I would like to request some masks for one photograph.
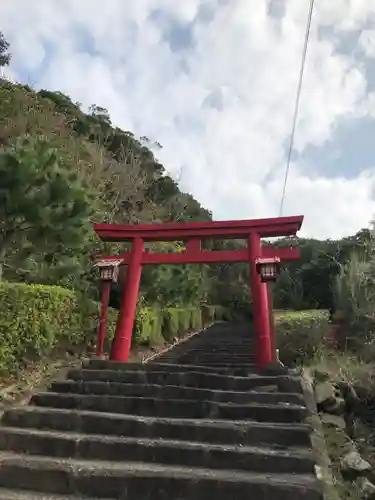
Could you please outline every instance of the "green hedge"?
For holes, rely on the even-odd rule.
[[[329,316],[328,311],[322,310],[307,310],[305,311],[280,311],[275,314],[275,318],[277,345],[279,352],[280,360],[288,366],[295,366],[303,363],[314,357],[323,347],[328,329],[328,322]]]
[[[31,285],[0,282],[0,371],[4,372],[10,369],[17,367],[22,359],[34,359],[50,353],[59,342],[75,345],[87,342],[86,334],[92,330],[94,318],[97,314],[98,308],[96,304],[88,304],[84,307],[80,305],[77,296],[72,292],[64,288],[38,285]]]
[[[198,307],[170,308],[161,309],[155,308],[140,308],[137,312],[134,335],[135,342],[142,345],[160,344],[166,342],[170,342],[175,338],[180,336],[189,331],[196,331],[209,324],[216,321],[229,319],[229,315],[226,313],[225,309],[219,306],[204,306],[202,309]]]
[[[72,291],[60,287],[17,283],[0,282],[0,373],[5,373],[17,369],[24,360],[36,360],[49,355],[56,348],[79,346],[80,351],[91,350],[95,342],[99,315],[99,304],[92,301],[83,300]],[[188,331],[195,331],[217,320],[227,319],[226,311],[222,307],[206,306],[201,309],[194,307],[160,309],[156,308],[138,307],[133,338],[135,344],[149,345],[169,342]],[[114,334],[117,316],[117,310],[109,309],[108,317],[107,348]]]

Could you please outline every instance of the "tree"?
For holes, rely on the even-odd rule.
[[[7,255],[24,246],[31,246],[49,255],[52,260],[54,253],[61,254],[66,246],[70,248],[79,247],[85,238],[93,203],[84,186],[79,182],[75,173],[61,166],[56,151],[43,139],[26,137],[20,138],[0,155],[0,278],[2,274],[2,269]]]
[[[0,67],[8,65],[10,62],[11,57],[9,53],[8,54],[9,44],[6,40],[3,34],[0,31]]]

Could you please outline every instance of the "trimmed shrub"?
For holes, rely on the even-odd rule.
[[[275,317],[277,344],[281,361],[288,366],[294,366],[310,360],[320,352],[324,346],[326,336],[328,329],[328,323],[329,315],[327,311],[319,310],[307,310],[305,311],[291,311],[279,312]]]
[[[191,309],[190,322],[190,329],[194,331],[196,331],[202,329],[202,311],[198,308],[193,308]]]
[[[178,309],[174,308],[168,308],[163,310],[162,315],[163,315],[162,324],[162,334],[164,338],[167,342],[171,342],[176,335],[179,330],[179,314]]]
[[[160,309],[144,307],[137,310],[137,314],[135,320],[133,336],[134,334],[134,343],[140,345],[144,345],[159,344],[163,342],[162,329],[162,314]]]
[[[191,322],[192,310],[189,308],[186,309],[182,308],[178,308],[178,313],[179,323],[178,328],[177,335],[180,335],[186,332],[190,329]]]
[[[100,304],[87,300],[70,290],[55,286],[33,285],[18,283],[0,282],[0,373],[15,372],[24,361],[35,361],[43,357],[48,357],[56,349],[64,350],[76,347],[80,352],[91,351],[96,339],[100,308]],[[206,306],[208,319],[204,320],[202,309],[194,307],[159,309],[161,308],[138,307],[134,325],[133,340],[134,345],[151,345],[169,342],[187,332],[200,330],[202,326],[223,318],[226,310],[213,306]],[[114,334],[118,311],[109,308],[107,322],[106,348],[109,349]]]
[[[215,318],[215,306],[211,306],[206,304],[204,305],[202,305],[202,322],[204,326],[209,324],[213,322]]]
[[[154,334],[154,338],[160,339],[162,338],[167,342],[171,342],[175,337],[179,337],[189,331],[195,331],[199,330],[204,326],[213,322],[216,320],[222,320],[225,314],[226,314],[225,309],[218,306],[204,306],[206,309],[206,319],[204,310],[196,307],[175,308],[166,308],[158,312],[161,318],[160,322],[155,323],[157,331]],[[140,314],[142,314],[142,309],[140,309]]]
[[[89,347],[95,338],[93,334],[96,328],[98,313],[98,304],[91,302],[81,302],[74,292],[60,287],[17,283],[0,282],[0,373],[16,369],[22,361],[28,359],[35,360],[50,353],[58,345]]]

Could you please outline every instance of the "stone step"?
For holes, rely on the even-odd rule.
[[[181,362],[187,365],[198,365],[207,367],[207,363],[214,363],[224,365],[230,364],[233,365],[255,365],[256,360],[253,356],[248,356],[241,358],[237,358],[230,355],[226,356],[218,355],[205,355],[203,356],[199,354],[188,354],[181,357]]]
[[[200,366],[196,367],[198,365],[184,365],[190,367],[181,373],[188,373],[192,371],[196,372],[197,371],[201,373],[205,372],[209,374],[215,374],[228,376],[232,376],[247,377],[250,375],[263,375],[254,364],[250,363],[245,365],[237,365],[231,366],[230,364],[222,365],[224,366],[218,365],[212,366],[208,364],[202,370]],[[166,367],[170,358],[174,363],[176,358],[174,357],[163,359],[163,364],[164,362]],[[169,364],[173,365],[172,362]]]
[[[246,391],[263,386],[277,385],[280,392],[302,393],[302,386],[299,378],[292,376],[260,376],[254,375],[246,377],[232,376],[195,371],[187,372],[173,372],[173,368],[169,371],[113,370],[73,369],[68,372],[68,379],[76,380],[116,382],[127,383],[136,383],[158,385],[173,385],[237,391]]]
[[[226,347],[231,348],[239,347],[244,348],[244,347],[253,348],[256,346],[256,342],[252,339],[248,337],[246,338],[234,337],[228,336],[220,338],[216,337],[216,336],[204,338],[202,337],[197,337],[191,342],[186,342],[182,345],[187,349],[198,349],[217,350],[222,349]],[[240,353],[242,351],[237,351]]]
[[[207,355],[214,354],[221,354],[226,355],[229,353],[239,357],[244,357],[255,354],[255,349],[253,345],[249,344],[224,344],[220,343],[220,345],[203,345],[191,346],[191,348],[186,348],[185,351],[188,354],[193,353]]]
[[[218,345],[214,344],[205,346],[206,345],[191,346],[191,348],[185,348],[185,354],[215,355],[221,354],[225,355],[229,354],[238,357],[254,356],[255,352],[255,347],[249,344],[243,345],[240,344],[236,345],[222,344]]]
[[[254,365],[255,360],[254,357],[249,356],[245,356],[240,358],[234,356],[226,355],[203,355],[194,353],[196,354],[190,354],[183,356],[182,360],[185,364],[192,365],[198,365],[207,367],[207,363],[214,363],[224,365],[230,364],[231,365]]]
[[[63,381],[53,382],[50,386],[50,391],[58,393],[93,394],[98,395],[114,395],[144,397],[154,397],[160,399],[196,399],[200,401],[233,402],[237,404],[242,403],[255,402],[267,404],[276,404],[280,402],[285,402],[300,405],[305,405],[304,399],[301,394],[289,393],[251,391],[241,392],[204,389],[193,387],[165,385],[130,384],[114,382],[80,381],[69,381]]]
[[[205,361],[207,367],[215,368],[220,369],[224,369],[229,371],[240,370],[243,372],[249,372],[253,370],[253,364],[251,363],[246,364],[240,363],[237,364],[228,362],[226,363],[224,362],[208,361],[209,360]],[[197,360],[196,362],[202,362],[201,360]]]
[[[108,413],[120,413],[147,416],[153,416],[177,418],[190,418],[201,419],[205,418],[239,420],[247,420],[277,422],[301,422],[307,415],[306,406],[294,405],[287,403],[280,403],[276,405],[255,403],[240,404],[222,403],[215,402],[177,399],[164,399],[140,397],[112,396],[55,393],[49,392],[42,392],[32,396],[31,405],[78,410],[100,411]]]
[[[292,448],[273,450],[266,448],[232,445],[214,445],[206,443],[152,439],[129,438],[98,435],[85,435],[74,433],[66,433],[2,427],[0,431],[0,450],[33,455],[47,455],[51,457],[99,460],[106,461],[121,461],[130,459],[135,462],[141,462],[160,463],[170,465],[192,466],[201,468],[241,470],[256,472],[287,473],[314,473],[314,458],[311,451],[306,448]]]
[[[257,372],[257,368],[254,360],[248,357],[241,360],[236,360],[232,357],[224,358],[219,356],[207,358],[209,357],[202,358],[199,356],[189,356],[180,360],[184,363],[188,363],[194,366],[200,365],[200,366],[204,365],[206,369],[211,369],[213,373],[216,369],[221,367],[226,369],[229,374],[230,369],[235,369],[244,368],[248,370],[248,373],[252,373]]]
[[[68,495],[70,496],[62,495],[64,496],[47,493],[41,493],[29,491],[12,490],[0,488],[0,499],[3,500],[88,500],[87,497]],[[108,498],[105,500],[117,500],[114,498]],[[99,500],[96,498],[90,497],[91,500]]]
[[[192,365],[198,365],[207,367],[207,363],[214,363],[224,365],[230,364],[231,365],[254,365],[254,359],[250,356],[246,356],[239,358],[230,355],[226,356],[220,355],[202,355],[198,354],[190,355],[191,354],[184,356],[183,361]]]
[[[14,454],[2,452],[0,456],[0,487],[43,491],[63,495],[78,495],[103,498],[113,497],[124,500],[203,500],[214,497],[218,500],[231,496],[237,500],[253,498],[260,500],[322,500],[321,485],[313,474],[266,474],[181,467],[134,462],[126,463],[91,461],[72,459],[66,460]]]
[[[255,346],[251,344],[221,344],[220,342],[220,346],[215,347],[215,345],[203,346],[205,345],[191,346],[190,349],[187,345],[183,350],[187,354],[193,353],[200,354],[220,354],[226,355],[229,353],[236,356],[243,357],[255,354]]]
[[[213,349],[192,349],[187,351],[186,355],[190,355],[204,357],[215,357],[217,356],[230,357],[232,356],[237,359],[246,359],[249,357],[254,357],[255,353],[251,350],[245,349],[243,347],[241,352],[239,352],[239,347],[231,349],[225,348],[219,350]]]
[[[136,363],[130,362],[128,363],[116,362],[105,360],[98,360],[85,360],[82,364],[83,369],[96,370],[142,371],[147,372],[153,371],[178,373],[195,372],[216,374],[218,370],[214,367],[210,367],[205,365],[181,364],[160,362],[153,361],[145,363]],[[222,369],[222,371],[230,372],[228,370]]]
[[[110,414],[88,411],[73,412],[69,410],[28,406],[27,407],[11,408],[5,411],[2,417],[2,424],[10,427],[29,428],[60,431],[80,432],[84,434],[99,434],[111,436],[125,436],[154,439],[184,440],[187,436],[191,442],[205,442],[215,444],[237,444],[259,446],[273,445],[277,447],[293,446],[300,447],[310,447],[311,443],[310,439],[311,427],[306,424],[286,424],[250,422],[243,421],[237,422],[213,420],[179,419],[148,417],[143,417],[132,415]]]

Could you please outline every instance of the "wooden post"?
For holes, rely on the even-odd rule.
[[[265,368],[272,361],[271,350],[269,313],[268,306],[267,286],[266,283],[262,283],[256,267],[255,259],[261,255],[261,249],[260,238],[257,233],[251,233],[248,239],[249,265],[250,267],[250,282],[252,295],[254,323],[256,334],[256,362],[259,369]]]
[[[110,359],[114,361],[128,362],[131,345],[134,320],[136,310],[139,287],[142,268],[142,256],[144,245],[143,239],[139,238],[135,238],[132,243],[132,248],[130,254],[130,259],[128,263],[127,277],[122,296],[120,310],[116,326],[116,331],[112,346]]]
[[[273,311],[273,303],[272,288],[272,284],[267,282],[268,302],[269,313],[270,333],[271,351],[272,361],[276,361],[277,357],[276,353],[277,345],[276,332],[274,316]]]
[[[96,356],[104,356],[104,344],[107,327],[107,318],[108,308],[111,286],[111,281],[103,281],[102,284],[101,302],[100,319],[97,338],[96,351]]]

